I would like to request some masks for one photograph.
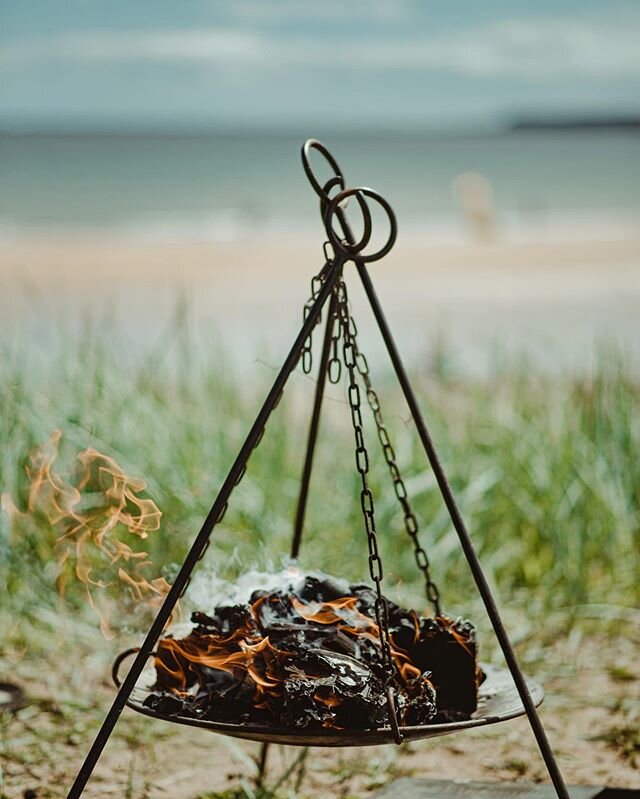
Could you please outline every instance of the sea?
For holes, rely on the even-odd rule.
[[[0,134],[0,241],[32,233],[98,232],[143,241],[236,241],[245,239],[278,238],[319,232],[317,201],[303,173],[299,152],[306,135],[237,133],[170,135],[138,132],[110,134]],[[490,190],[490,199],[502,229],[516,235],[544,237],[575,231],[582,236],[602,236],[635,230],[640,219],[640,134],[634,129],[588,129],[436,134],[325,134],[322,139],[340,162],[349,186],[370,186],[384,195],[395,209],[402,231],[429,237],[435,242],[457,238],[465,231],[458,190],[460,174],[479,173]]]

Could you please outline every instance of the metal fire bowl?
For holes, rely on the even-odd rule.
[[[368,746],[394,743],[393,733],[389,727],[366,730],[314,730],[310,731],[246,723],[240,724],[220,722],[177,715],[162,715],[144,706],[143,702],[152,691],[156,678],[154,668],[148,668],[141,675],[127,702],[130,708],[146,716],[185,725],[200,727],[222,735],[261,742],[298,746],[342,747]],[[400,728],[405,741],[425,739],[505,721],[526,714],[508,669],[482,663],[486,678],[479,689],[478,709],[469,720],[417,726],[407,726]],[[542,686],[527,677],[527,685],[536,707],[543,701],[544,693]]]

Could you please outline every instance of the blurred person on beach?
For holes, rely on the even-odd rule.
[[[453,182],[453,192],[459,204],[466,226],[470,232],[474,241],[483,242],[493,242],[496,238],[496,227],[495,210],[492,185],[488,178],[478,172],[465,172],[458,175]]]

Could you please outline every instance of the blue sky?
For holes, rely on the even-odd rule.
[[[132,0],[0,1],[0,124],[108,127],[124,125],[159,127],[300,128],[320,122],[325,126],[399,128],[489,124],[520,114],[637,112],[640,106],[640,2],[632,2],[468,0],[452,2],[418,0]]]

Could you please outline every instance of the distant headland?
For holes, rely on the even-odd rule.
[[[615,129],[640,130],[640,113],[639,115],[601,116],[578,116],[574,117],[564,116],[556,116],[524,117],[514,119],[506,128],[511,132],[548,131],[569,131]]]

